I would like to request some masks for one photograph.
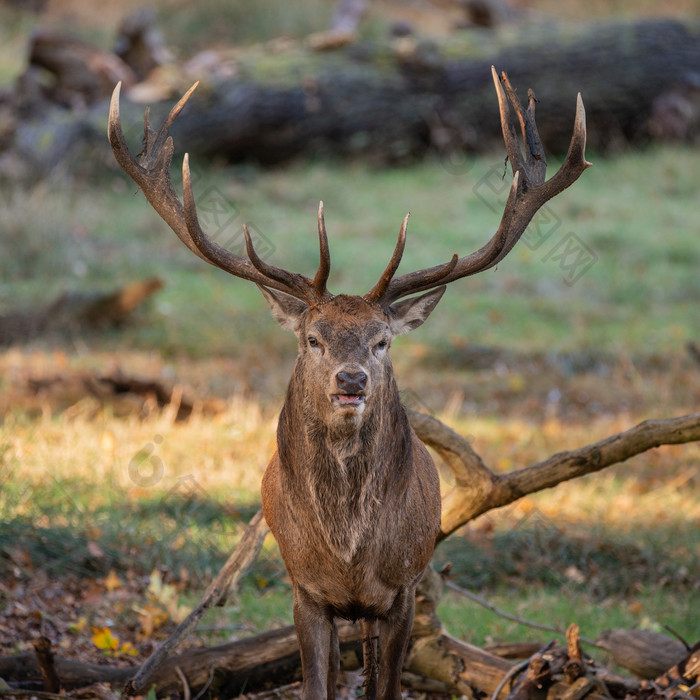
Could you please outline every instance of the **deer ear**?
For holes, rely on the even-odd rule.
[[[273,317],[279,322],[282,327],[296,333],[300,326],[301,317],[309,307],[306,303],[287,294],[269,289],[259,284],[258,286],[270,306]]]
[[[390,328],[395,335],[407,333],[422,325],[439,302],[446,289],[446,284],[419,296],[406,299],[389,306],[388,313],[390,320]]]

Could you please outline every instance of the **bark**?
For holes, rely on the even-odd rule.
[[[269,165],[300,155],[366,156],[374,162],[396,162],[437,152],[449,168],[465,168],[462,152],[501,148],[501,137],[490,72],[492,63],[524,91],[531,86],[540,102],[537,125],[542,139],[554,153],[567,149],[578,91],[582,93],[587,112],[589,145],[600,149],[657,138],[678,138],[691,141],[700,138],[700,86],[696,77],[700,58],[700,21],[648,20],[565,27],[552,24],[524,25],[513,33],[456,34],[445,44],[405,36],[393,43],[323,42],[324,51],[314,50],[315,40],[262,54],[260,48],[237,53],[235,59],[222,55],[207,68],[202,84],[172,131],[178,147],[198,156],[224,158],[232,162],[252,160]],[[63,112],[49,107],[33,90],[34,81],[21,81],[12,102],[17,116],[9,140],[24,166],[52,167],[67,158],[104,163],[86,156],[85,144],[107,150],[104,137],[107,103],[93,101],[101,92],[86,79],[85,104],[93,107],[76,113],[68,126]],[[133,141],[137,141],[144,107],[123,101],[123,123],[133,126]],[[151,94],[162,100],[165,87],[151,80],[134,86],[134,97]],[[173,66],[169,74],[180,73],[178,98],[192,80],[187,70]],[[56,134],[47,148],[46,132]],[[154,112],[165,111],[165,105],[154,105]],[[52,55],[51,67],[62,66]],[[105,70],[92,82],[104,80]],[[67,84],[58,75],[56,85]],[[75,83],[67,85],[75,93]]]
[[[523,496],[549,488],[565,481],[598,471],[662,444],[680,444],[700,440],[700,413],[663,420],[647,420],[628,430],[577,450],[559,453],[540,463],[506,474],[497,474],[490,470],[473,450],[466,439],[436,419],[410,410],[409,417],[412,426],[422,441],[434,449],[446,463],[455,476],[455,487],[443,497],[440,541],[470,520],[492,509],[510,504]]]
[[[0,316],[0,347],[29,342],[44,335],[73,333],[124,323],[135,309],[164,286],[161,280],[154,278],[147,280],[130,283],[123,287],[109,292],[81,292],[65,293],[42,308],[12,311]]]
[[[666,635],[648,630],[634,630],[612,629],[605,632],[596,640],[597,644],[605,649],[610,653],[614,663],[631,671],[635,676],[645,679],[652,679],[657,678],[684,659],[687,655],[687,649],[683,643]]]

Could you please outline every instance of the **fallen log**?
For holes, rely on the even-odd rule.
[[[370,156],[387,162],[418,157],[430,152],[479,151],[500,146],[488,79],[490,64],[506,71],[515,84],[529,85],[546,108],[538,111],[538,128],[542,140],[553,152],[564,153],[568,147],[572,105],[580,90],[586,105],[589,146],[603,149],[666,135],[695,140],[700,134],[700,85],[696,85],[700,51],[700,22],[646,20],[626,23],[596,24],[584,27],[540,26],[533,29],[519,28],[515,41],[505,46],[495,34],[487,45],[468,33],[455,37],[445,45],[413,38],[383,45],[357,44],[320,57],[299,49],[267,57],[262,68],[253,57],[237,62],[238,76],[206,87],[181,116],[174,131],[175,142],[206,155],[224,156],[231,161],[255,160],[274,164],[304,152]]]
[[[463,172],[470,166],[462,154],[500,148],[500,136],[495,118],[488,68],[495,63],[519,84],[530,86],[546,107],[538,115],[539,134],[553,152],[563,153],[568,146],[571,106],[580,90],[586,103],[589,145],[595,149],[616,148],[625,143],[645,143],[655,138],[697,141],[700,136],[700,85],[696,74],[700,59],[700,21],[691,18],[684,21],[655,19],[570,26],[549,24],[519,26],[516,32],[496,33],[481,29],[456,34],[444,43],[411,36],[383,42],[342,42],[336,50],[315,51],[311,45],[297,42],[225,52],[169,67],[167,85],[150,80],[135,85],[131,94],[135,100],[173,100],[198,78],[203,82],[172,130],[175,142],[194,154],[239,161],[277,164],[301,154],[364,157],[376,162],[398,162],[433,154],[440,156],[446,168]],[[65,129],[65,112],[37,99],[31,91],[10,98],[16,113],[7,147],[21,150],[25,167],[47,168],[85,154],[85,147],[107,149],[103,134],[108,105],[100,101],[74,115],[70,129]],[[132,125],[134,142],[141,132],[142,107],[128,104],[129,90],[122,106],[124,124]],[[61,138],[47,139],[47,133],[60,133]]]
[[[163,287],[163,282],[156,277],[146,280],[130,283],[118,289],[107,292],[75,292],[62,294],[55,300],[40,308],[10,311],[0,316],[0,347],[29,342],[39,337],[51,334],[69,334],[123,324],[137,307]]]
[[[632,672],[636,677],[644,679],[654,679],[660,676],[679,663],[688,655],[688,651],[683,643],[666,635],[650,630],[628,630],[616,628],[603,632],[596,641],[599,646],[607,650],[610,654],[614,663]]]

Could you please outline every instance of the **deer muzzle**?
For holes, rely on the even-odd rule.
[[[335,383],[338,391],[332,397],[333,402],[339,407],[356,408],[363,407],[365,402],[368,383],[368,376],[363,370],[340,370],[335,377]]]

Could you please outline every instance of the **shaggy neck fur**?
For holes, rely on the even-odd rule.
[[[401,404],[391,365],[388,361],[381,386],[375,386],[364,413],[359,419],[351,418],[343,422],[323,420],[329,415],[330,407],[317,405],[326,397],[313,398],[304,379],[303,358],[299,358],[290,383],[278,426],[278,450],[290,497],[307,504],[316,515],[327,546],[340,559],[349,563],[374,525],[376,512],[381,506],[386,489],[390,484],[394,490],[406,481],[412,460],[412,443],[407,416]],[[291,465],[300,465],[296,471]]]

